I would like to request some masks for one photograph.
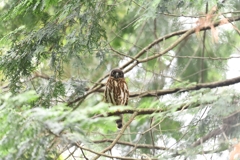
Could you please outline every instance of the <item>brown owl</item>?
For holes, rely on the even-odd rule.
[[[128,103],[128,101],[129,93],[127,84],[124,78],[124,74],[122,70],[118,69],[113,69],[111,72],[106,84],[105,95],[105,99],[107,103],[111,103],[114,105],[127,105]],[[122,115],[120,115],[118,120],[116,120],[117,126],[119,129],[122,128]]]

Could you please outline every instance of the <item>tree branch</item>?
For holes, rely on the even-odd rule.
[[[83,147],[76,143],[74,144],[81,149],[95,154],[99,156],[102,156],[110,158],[115,158],[121,160],[139,160],[139,159],[128,157],[113,156],[103,153],[97,152],[87,148]],[[154,160],[158,160],[156,159],[151,159]],[[142,160],[146,160],[148,159],[144,159]]]
[[[129,97],[133,98],[136,97],[152,97],[165,95],[174,93],[179,92],[185,92],[194,90],[198,90],[204,88],[214,88],[226,86],[232,85],[240,82],[240,77],[236,77],[236,78],[229,79],[221,81],[214,82],[208,83],[203,83],[197,84],[193,86],[184,88],[184,87],[175,88],[162,90],[151,91],[141,92],[134,92],[130,93]],[[101,87],[97,87],[93,92],[104,92],[104,89],[101,89]],[[89,91],[88,93],[90,94]],[[77,101],[76,99],[75,101]],[[73,101],[72,103],[74,103]]]
[[[180,42],[191,34],[195,33],[197,27],[195,27],[188,30],[183,30],[171,33],[167,35],[155,40],[147,46],[141,50],[138,54],[126,63],[120,67],[120,69],[124,69],[127,67],[129,68],[125,71],[125,73],[129,71],[133,68],[140,63],[146,62],[155,58],[159,57],[163,55],[178,45]],[[151,56],[147,58],[135,61],[154,46],[162,41],[163,41],[178,35],[182,35],[180,38],[166,49],[158,54]],[[109,74],[107,74],[98,80],[96,84],[92,87],[86,95],[79,97],[76,99],[68,103],[68,105],[71,105],[76,102],[81,101],[87,97],[90,94],[99,89],[103,87],[103,85],[96,85],[99,83],[103,81]],[[159,93],[153,92],[155,93],[144,93],[140,95],[143,97],[152,96],[156,96],[173,93],[180,91],[183,88],[179,88],[175,89],[171,89],[167,91],[163,91],[166,93],[161,93],[161,90]],[[240,16],[236,17],[232,17],[226,18],[228,23],[229,23],[240,20]],[[212,26],[216,27],[222,25],[224,25],[223,24],[222,20],[218,20],[220,21],[215,22]],[[199,31],[203,31],[211,29],[211,26],[206,26],[199,28]],[[190,88],[185,91],[189,90],[200,89],[202,85],[196,85],[196,88]],[[216,88],[214,87],[202,87],[203,88]],[[133,97],[140,96],[135,94],[131,97]],[[127,66],[131,65],[130,67]]]
[[[96,118],[108,116],[115,116],[123,114],[132,114],[136,112],[139,113],[136,115],[150,115],[154,113],[158,113],[167,111],[168,110],[170,109],[168,108],[164,109],[126,109],[119,111],[120,110],[113,112],[108,112],[104,114],[99,114],[92,117],[93,119]],[[176,111],[179,111],[187,109],[190,107],[194,108],[199,106],[199,104],[197,103],[195,104],[182,104],[180,107],[176,108]],[[150,129],[153,128],[152,126]]]
[[[147,115],[154,113],[163,112],[166,110],[160,109],[124,109],[124,110],[113,112],[108,112],[105,114],[99,114],[92,117],[92,118],[96,118],[108,116],[115,116],[123,114],[133,114],[134,112],[138,112],[138,116],[139,115],[149,114]]]
[[[169,35],[162,37],[156,40],[145,48],[138,53],[135,57],[135,59],[140,57],[142,55],[148,50],[150,49],[155,45],[162,41],[170,38],[174,36],[183,34],[182,36],[171,45],[167,48],[161,52],[157,54],[138,61],[140,63],[146,62],[150,60],[154,59],[160,56],[161,56],[169,51],[178,45],[184,39],[190,35],[196,32],[196,30],[199,26],[192,28],[188,30],[184,30],[169,34]],[[231,18],[227,18],[227,22],[230,23],[234,21],[236,21],[240,20],[240,17],[229,17]],[[222,23],[222,20],[220,20],[216,22],[212,25],[215,27],[225,24],[227,23]],[[203,31],[211,29],[211,27],[209,24],[208,26],[204,26],[199,29],[199,31]],[[130,61],[121,67],[119,68],[124,68],[128,66],[128,65],[133,62],[132,60]]]
[[[164,147],[156,146],[145,144],[135,144],[128,142],[122,141],[118,141],[117,144],[125,145],[134,147],[136,146],[138,148],[145,148],[150,149],[165,150],[172,150],[172,149]],[[111,143],[115,140],[111,139],[105,139],[103,140],[97,140],[92,142],[95,143],[102,143],[109,142]]]
[[[240,56],[228,57],[205,57],[191,56],[177,56],[167,55],[163,55],[166,56],[176,58],[185,58],[194,59],[198,59],[213,60],[219,60],[219,61],[232,59],[236,58],[240,58]]]
[[[153,47],[157,44],[168,39],[172,38],[172,37],[184,34],[187,32],[190,32],[187,36],[193,33],[194,33],[196,28],[191,28],[193,29],[189,29],[177,31],[164,36],[159,38],[159,39],[154,40],[154,41],[144,48],[139,52],[137,54],[135,57],[131,57],[134,58],[132,59],[120,67],[120,69],[124,69],[125,68],[131,64],[135,61],[134,59],[137,59]],[[236,17],[231,17],[227,18],[227,19],[229,23],[232,22],[240,20],[240,16]],[[202,31],[211,29],[211,27],[209,26],[205,27],[201,27],[199,31]],[[221,20],[216,22],[212,25],[215,27],[219,26],[221,24]],[[110,75],[108,74],[98,80],[98,82],[100,82]],[[164,51],[158,54],[159,55],[161,55],[167,51],[165,49]],[[142,62],[146,61],[147,60],[143,59]],[[95,85],[92,87],[94,88],[97,86]],[[169,49],[171,49],[170,46]]]
[[[195,147],[205,142],[213,137],[214,137],[220,134],[228,131],[233,128],[238,127],[239,127],[238,121],[239,123],[237,116],[238,118],[240,114],[240,110],[237,111],[228,116],[223,118],[222,121],[223,121],[223,125],[217,128],[216,128],[210,132],[193,143],[192,147]]]
[[[240,77],[236,77],[236,78],[229,79],[221,81],[214,82],[210,83],[203,83],[197,84],[193,86],[184,88],[177,88],[162,90],[152,91],[137,93],[132,93],[131,92],[130,97],[147,97],[160,96],[173,93],[180,92],[184,92],[188,91],[197,90],[204,88],[214,88],[226,86],[232,85],[240,82]]]
[[[72,101],[68,102],[68,104],[66,105],[70,106],[74,103],[79,101],[79,104],[89,95],[93,93],[98,91],[98,90],[104,86],[105,85],[100,85],[90,90],[84,95],[79,97]],[[78,105],[74,108],[75,110],[78,106]]]
[[[111,144],[111,145],[107,147],[103,150],[102,149],[101,153],[104,153],[108,151],[109,150],[110,150],[115,146],[117,142],[121,137],[126,129],[131,123],[138,114],[139,113],[135,111],[132,116],[131,116],[129,120],[122,128],[117,136]],[[102,155],[97,155],[97,156],[92,159],[94,160],[98,159],[98,158]]]

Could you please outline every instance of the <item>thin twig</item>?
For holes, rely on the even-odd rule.
[[[86,151],[88,151],[97,155],[106,157],[110,158],[114,158],[122,160],[140,160],[136,158],[126,157],[113,156],[103,153],[97,152],[87,148],[81,146],[77,144],[74,144],[77,146],[82,149]],[[156,159],[151,159],[154,160],[158,160]],[[146,160],[145,158],[144,160]]]
[[[145,148],[149,149],[164,150],[172,150],[169,148],[163,147],[150,145],[146,144],[136,144],[128,142],[122,141],[118,141],[117,144],[125,145],[128,146],[132,146],[132,147],[136,146],[138,148]],[[104,139],[102,140],[96,140],[92,142],[95,143],[103,143],[107,142],[111,143],[115,140],[113,139]]]
[[[123,134],[126,129],[131,123],[138,114],[138,112],[134,112],[132,116],[130,118],[128,122],[124,125],[115,139],[110,145],[100,152],[103,153],[104,153],[111,149],[116,145],[117,141],[121,138]],[[98,158],[102,155],[97,155],[97,156],[92,159],[94,160],[98,159]]]
[[[83,157],[87,160],[89,160],[84,153],[82,148],[79,149],[81,150]]]
[[[236,58],[240,58],[240,56],[228,57],[205,57],[191,56],[177,56],[167,55],[163,55],[166,56],[176,58],[183,58],[198,59],[213,60],[219,60],[219,61],[223,60],[227,60]]]
[[[116,50],[110,46],[110,49],[114,52],[123,57],[127,57],[136,61],[138,60],[136,59],[135,58],[128,55],[122,53]]]
[[[203,72],[204,66],[204,59],[201,59],[200,63],[200,67],[201,71],[199,75],[200,75],[199,78],[199,83],[205,82],[204,81],[204,70]],[[204,56],[205,52],[205,48],[206,34],[206,29],[203,33],[202,47],[202,51],[201,55],[202,53],[201,57],[204,57],[205,55]],[[207,16],[208,10],[208,2],[206,2],[206,8],[205,13]]]

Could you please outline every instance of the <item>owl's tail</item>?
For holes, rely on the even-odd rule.
[[[123,116],[121,115],[120,114],[119,119],[116,120],[118,130],[119,129],[123,128],[122,127],[123,121]]]

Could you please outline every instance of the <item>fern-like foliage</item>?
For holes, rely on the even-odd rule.
[[[77,64],[87,69],[85,59],[88,55],[99,54],[95,57],[101,62],[105,52],[96,52],[106,46],[106,32],[104,28],[104,24],[114,22],[114,18],[111,13],[114,11],[114,7],[109,7],[105,1],[91,1],[83,0],[65,1],[57,0],[53,1],[47,0],[23,0],[19,1],[12,1],[6,2],[9,8],[1,17],[1,21],[6,23],[6,27],[9,21],[18,21],[22,26],[14,28],[12,32],[11,30],[0,39],[0,43],[4,44],[8,43],[2,50],[2,55],[0,61],[0,67],[3,72],[5,79],[10,81],[9,86],[12,92],[17,93],[31,89],[26,83],[32,78],[34,72],[41,70],[43,66],[49,66],[43,68],[51,71],[49,75],[54,83],[39,82],[33,86],[40,93],[49,93],[50,97],[44,100],[48,100],[57,93],[59,95],[65,95],[65,89],[60,90],[64,92],[56,92],[52,89],[52,93],[43,90],[43,88],[58,88],[60,83],[58,80],[63,78],[64,63],[72,61],[70,60],[73,59],[77,60]]]

